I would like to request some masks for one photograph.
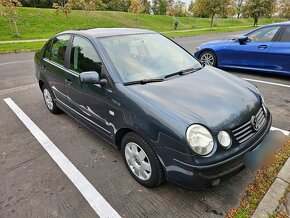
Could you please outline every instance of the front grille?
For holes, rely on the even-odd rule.
[[[251,121],[251,120],[233,129],[232,132],[235,138],[238,143],[242,143],[246,141],[256,134],[255,133],[265,124],[266,120],[265,114],[263,109],[261,107],[260,109],[256,115],[255,115],[259,128],[255,130]]]

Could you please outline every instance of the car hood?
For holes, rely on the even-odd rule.
[[[235,40],[231,39],[226,39],[228,40],[216,40],[207,42],[200,45],[201,47],[210,45],[214,45],[218,44],[223,45],[228,45],[228,44],[233,42]]]
[[[260,99],[257,89],[249,83],[241,79],[216,68],[207,66],[202,69],[194,73],[173,78],[167,80],[162,82],[150,83],[143,85],[135,85],[127,86],[130,90],[134,92],[146,101],[152,106],[158,107],[185,122],[189,125],[193,123],[200,123],[205,125],[213,131],[218,131],[221,129],[230,129],[240,124],[248,121],[252,115],[258,111]]]

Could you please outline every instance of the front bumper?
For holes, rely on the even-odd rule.
[[[244,167],[244,156],[246,153],[255,149],[259,146],[264,144],[261,143],[270,130],[272,122],[272,118],[270,113],[269,113],[266,124],[261,131],[254,136],[243,144],[244,149],[236,155],[219,162],[213,164],[200,166],[196,165],[193,165],[183,162],[180,155],[174,154],[172,150],[165,152],[172,157],[172,161],[163,164],[165,168],[167,180],[174,183],[178,185],[186,188],[195,190],[202,189],[216,185],[242,170]],[[166,159],[169,160],[169,158]]]

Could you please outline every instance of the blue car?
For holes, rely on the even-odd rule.
[[[246,34],[235,39],[219,41],[216,41],[205,43],[196,49],[195,56],[197,58],[204,64],[222,68],[231,68],[255,70],[266,72],[274,72],[276,73],[290,75],[290,22],[283,22],[268,25],[258,28]]]

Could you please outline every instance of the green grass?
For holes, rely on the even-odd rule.
[[[17,23],[21,37],[16,37],[15,38],[8,19],[4,17],[0,17],[0,41],[11,40],[40,39],[45,39],[50,37],[59,32],[70,29],[82,29],[106,27],[128,27],[149,29],[160,32],[168,32],[164,34],[171,37],[189,36],[212,33],[245,29],[249,29],[251,27],[237,27],[240,26],[251,26],[253,21],[252,19],[220,18],[215,19],[214,27],[219,29],[195,31],[197,29],[210,28],[210,18],[202,18],[182,17],[178,18],[180,22],[177,30],[194,30],[187,32],[179,32],[173,31],[173,29],[175,18],[168,16],[141,14],[137,16],[134,14],[123,12],[101,11],[94,11],[90,12],[73,10],[68,19],[63,13],[58,13],[53,9],[25,8],[18,8],[19,16]],[[38,49],[40,44],[41,43],[20,43],[17,45],[0,44],[0,52],[6,51],[7,52],[22,49]],[[261,25],[281,21],[283,19],[275,18],[261,18],[258,23]],[[232,29],[227,29],[223,27],[236,27]]]
[[[34,51],[39,50],[43,46],[45,42],[30,42],[28,43],[14,43],[4,44],[0,44],[0,53],[12,53],[28,51]]]

